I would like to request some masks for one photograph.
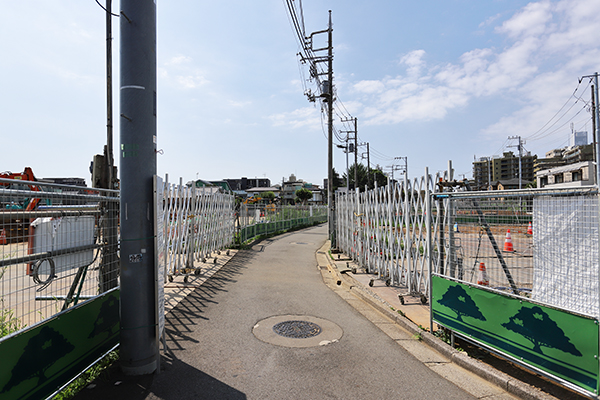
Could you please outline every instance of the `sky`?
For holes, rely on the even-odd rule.
[[[547,151],[568,145],[570,130],[587,131],[591,142],[590,79],[581,77],[600,71],[600,0],[551,0],[533,1],[507,0],[381,0],[377,1],[337,0],[294,0],[298,11],[301,4],[306,34],[328,28],[328,10],[332,11],[333,26],[335,111],[334,127],[341,140],[354,128],[341,120],[357,117],[359,143],[369,143],[371,166],[378,165],[386,172],[407,161],[409,178],[445,170],[452,159],[456,178],[471,177],[473,159],[517,151],[517,135],[525,141],[525,150],[542,157]],[[327,126],[319,102],[309,102],[303,92],[317,89],[297,55],[300,50],[284,0],[224,1],[157,0],[157,116],[158,176],[169,175],[170,182],[181,180],[268,177],[274,185],[292,175],[320,186],[327,175]],[[81,177],[90,182],[89,164],[95,154],[100,154],[106,141],[105,13],[94,0],[29,1],[7,2],[0,16],[0,112],[2,145],[0,170],[18,172],[30,165],[37,177]],[[113,62],[114,88],[119,86],[119,17],[113,18]],[[119,147],[119,90],[114,89],[115,148]],[[335,169],[342,174],[346,168],[346,155],[336,147],[334,154]],[[366,164],[366,146],[361,146],[359,159]],[[318,35],[315,44],[325,44],[325,35]],[[118,13],[118,0],[111,7]]]

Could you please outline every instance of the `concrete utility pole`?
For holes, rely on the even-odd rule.
[[[114,178],[116,178],[113,173],[114,158],[113,157],[113,110],[112,77],[112,0],[106,0],[106,58],[107,94],[107,144],[106,165],[108,169],[106,175],[108,178],[110,189],[114,189]]]
[[[596,109],[595,96],[595,85],[591,85],[591,99],[592,109],[593,139],[593,158],[595,162],[596,160],[596,165],[594,166],[595,176],[597,173],[597,165],[598,155],[596,149],[596,143],[597,139],[596,132],[596,124],[597,122],[595,116]]]
[[[358,151],[357,130],[357,119],[355,116],[354,118],[342,119],[341,122],[354,122],[354,131],[344,131],[347,133],[354,133],[354,144],[353,149],[350,147],[351,152],[353,150],[354,156],[354,167],[355,165],[354,174],[354,186],[355,188],[359,187],[358,180],[358,170],[357,166],[358,162]],[[348,142],[348,136],[347,139]]]
[[[320,93],[319,97],[322,98],[323,103],[327,104],[328,118],[328,162],[327,166],[328,172],[327,196],[328,200],[328,234],[331,241],[331,245],[335,248],[335,208],[333,190],[333,105],[335,98],[334,94],[333,75],[333,56],[332,31],[333,33],[331,10],[329,10],[329,19],[328,28],[325,30],[313,32],[309,37],[299,37],[303,48],[300,54],[302,63],[307,61],[310,63],[309,70],[312,76],[320,86]],[[313,48],[313,36],[324,33],[328,33],[328,43],[327,47],[317,49]],[[319,62],[327,62],[327,72],[321,72],[317,65]],[[314,102],[316,98],[309,89],[305,94],[308,96],[309,101]],[[314,53],[327,50],[327,56],[318,56]],[[320,76],[324,75],[328,76],[326,81],[321,81]],[[304,31],[302,27],[301,33],[298,31],[299,36],[304,36]]]
[[[328,109],[328,205],[329,209],[328,224],[328,231],[331,242],[331,247],[336,248],[335,221],[335,208],[333,190],[333,104],[334,100],[333,79],[333,62],[332,25],[331,10],[329,10],[328,41]]]
[[[106,214],[102,228],[103,245],[106,247],[103,252],[99,270],[99,289],[101,293],[107,292],[118,285],[118,205],[117,201],[107,201],[102,203]],[[116,177],[114,173],[113,142],[113,105],[112,72],[112,0],[107,0],[105,9],[106,19],[106,82],[107,104],[107,143],[104,149],[104,160],[101,187],[107,189],[115,189]],[[106,196],[116,196],[113,192]]]
[[[371,177],[370,158],[370,156],[369,143],[367,143],[367,157],[368,169],[369,185],[370,187]]]
[[[154,0],[121,0],[120,39],[120,147],[121,205],[120,210],[121,232],[121,292],[120,311],[121,315],[120,350],[120,361],[123,372],[129,375],[141,375],[153,373],[158,367],[158,345],[156,312],[157,304],[155,293],[155,257],[153,179],[156,173],[156,31],[156,5]]]
[[[522,152],[523,144],[525,143],[521,138],[520,136],[509,136],[508,139],[514,139],[518,140],[518,144],[516,147],[518,147],[519,153],[519,170],[518,174],[519,182],[519,189],[522,189]],[[510,147],[514,147],[516,146],[507,146]]]
[[[487,161],[488,161],[488,189],[491,185],[491,167],[492,157],[489,157]]]
[[[596,119],[596,129],[593,131],[596,135],[596,185],[600,186],[600,167],[598,164],[598,157],[600,157],[600,110],[599,112],[600,107],[600,103],[598,100],[598,75],[597,71],[594,75],[594,87],[596,91],[595,94],[595,102],[596,106],[594,115]]]
[[[595,127],[594,131],[595,135],[595,148],[596,160],[595,158],[596,166],[596,185],[600,186],[600,167],[598,164],[598,158],[600,155],[600,108],[598,84],[598,73],[596,72],[592,75],[584,76],[581,78],[593,78],[593,92],[594,90],[593,98],[595,106],[593,112],[595,123]]]
[[[359,187],[358,182],[358,166],[357,168],[358,160],[358,144],[357,139],[358,135],[357,130],[357,119],[358,118],[354,117],[354,138],[355,142],[354,145],[355,165],[354,176],[355,187]]]
[[[335,145],[339,148],[343,149],[343,150],[346,155],[346,185],[348,192],[350,187],[349,182],[349,167],[348,160],[349,148],[348,144],[349,136],[347,135],[345,140],[346,144],[347,145]]]

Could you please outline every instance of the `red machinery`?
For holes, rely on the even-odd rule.
[[[17,180],[30,181],[37,181],[30,167],[26,167],[22,173],[13,173],[8,171],[0,173],[0,178]],[[25,207],[25,211],[30,211],[36,208],[41,199],[38,198],[31,198]],[[30,191],[39,191],[41,190],[38,185],[29,184]],[[0,186],[9,186],[12,184],[4,182],[0,182]]]

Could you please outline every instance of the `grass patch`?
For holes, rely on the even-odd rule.
[[[107,378],[108,377],[103,375],[108,372],[105,372],[113,363],[119,359],[119,351],[115,350],[106,355],[106,356],[93,366],[87,370],[56,395],[54,396],[52,400],[67,400],[72,398],[88,385],[97,379]]]

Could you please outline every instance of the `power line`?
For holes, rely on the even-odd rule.
[[[587,105],[584,105],[578,112],[566,121],[564,123],[553,130],[545,133],[541,136],[534,138],[528,139],[529,141],[533,141],[542,139],[552,135],[553,134],[557,132],[563,128],[579,115],[583,110],[587,109]],[[558,122],[557,120],[555,124]],[[553,123],[553,125],[551,127],[555,125]]]
[[[588,101],[582,100],[581,96],[578,97],[575,95],[580,87],[581,81],[579,81],[576,88],[566,101],[561,107],[542,127],[532,134],[524,138],[529,141],[541,139],[546,136],[547,131],[557,124],[563,118],[564,118],[579,101],[584,101],[585,105],[584,107],[588,105]],[[563,110],[569,103],[574,97],[576,100],[570,107],[559,116]],[[588,81],[588,84],[584,90],[584,94],[590,84]]]

